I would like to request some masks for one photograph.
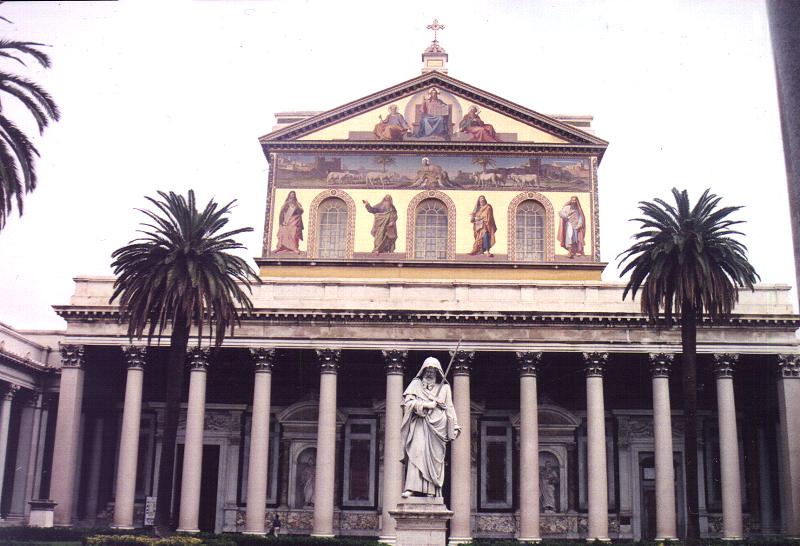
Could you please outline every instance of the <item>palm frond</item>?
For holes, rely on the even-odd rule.
[[[744,288],[752,289],[759,276],[747,259],[747,249],[743,243],[733,237],[743,234],[731,228],[744,222],[728,218],[743,207],[738,206],[717,208],[722,199],[706,190],[692,207],[687,191],[672,189],[674,205],[658,198],[650,202],[641,202],[638,207],[643,216],[631,220],[640,224],[640,231],[633,235],[634,244],[618,255],[623,276],[631,273],[623,293],[623,299],[630,295],[634,298],[641,292],[641,309],[652,321],[664,317],[669,324],[673,319],[673,312],[680,313],[684,304],[691,305],[698,316],[709,315],[713,320],[729,316],[738,298],[738,289]]]

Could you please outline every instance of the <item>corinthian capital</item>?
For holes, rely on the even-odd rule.
[[[122,349],[126,364],[129,369],[144,369],[146,362],[146,355],[147,349],[146,347],[130,346],[124,346]]]
[[[66,345],[60,345],[61,363],[62,368],[75,368],[79,369],[83,368],[84,362],[84,349],[83,345],[64,344]]]
[[[674,359],[674,354],[668,353],[649,353],[649,365],[652,378],[663,377],[669,377]]]
[[[778,368],[779,378],[784,379],[800,378],[800,358],[794,354],[777,354],[778,362]]]
[[[316,352],[321,374],[327,374],[325,373],[335,374],[338,372],[341,359],[341,350],[337,349],[318,349]]]
[[[732,378],[735,366],[736,366],[739,356],[738,354],[728,353],[718,353],[713,355],[714,363],[714,374],[716,378]]]
[[[454,375],[469,375],[473,364],[475,353],[470,351],[456,351],[453,362],[453,371]]]
[[[517,361],[521,377],[522,376],[536,376],[541,364],[542,352],[529,352],[516,352]]]
[[[608,353],[604,352],[584,352],[583,355],[584,365],[584,369],[587,377],[603,377],[607,366],[608,357]]]
[[[382,353],[385,363],[385,371],[387,375],[397,374],[402,375],[404,372],[408,355],[408,351],[402,350],[384,350]]]
[[[250,353],[253,359],[255,370],[257,372],[271,372],[275,361],[276,352],[274,348],[268,348],[260,347],[258,348],[251,348]]]
[[[207,348],[195,347],[190,349],[187,355],[187,360],[191,371],[207,371],[209,363],[210,350]]]

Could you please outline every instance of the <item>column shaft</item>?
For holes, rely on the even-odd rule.
[[[587,419],[588,523],[588,533],[587,540],[595,540],[608,541],[608,495],[604,398],[603,377],[608,356],[606,353],[584,353],[584,358],[586,369]]]
[[[198,527],[202,470],[203,442],[207,369],[202,365],[194,365],[190,375],[190,381],[185,436],[180,506],[178,532],[200,532]]]
[[[253,408],[251,422],[249,464],[248,471],[246,521],[245,532],[252,534],[265,534],[265,525],[268,471],[269,465],[269,436],[271,397],[271,368],[274,351],[262,350],[254,350],[253,354],[257,360],[257,367],[254,380]]]
[[[13,385],[8,387],[8,390],[2,394],[0,401],[0,501],[2,498],[3,485],[5,478],[5,465],[7,456],[9,439],[10,419],[12,407],[13,399],[19,387]]]
[[[333,373],[322,373],[320,377],[320,397],[317,444],[314,501],[313,529],[312,536],[323,537],[333,537],[334,485],[335,476],[336,436],[336,407],[337,375]]]
[[[113,527],[121,529],[133,529],[136,474],[137,470],[140,432],[142,397],[144,370],[140,367],[128,367],[121,428],[116,481],[115,504]]]
[[[402,477],[403,473],[401,437],[400,432],[403,415],[403,365],[408,354],[403,351],[385,351],[384,356],[387,366],[384,431],[383,478],[382,482],[383,490],[380,541],[389,544],[394,544],[396,539],[396,522],[389,514],[389,510],[395,510],[402,491]]]
[[[79,346],[66,345],[61,347],[62,363],[55,436],[53,452],[59,455],[52,467],[50,491],[50,498],[57,503],[54,510],[54,524],[60,526],[69,526],[72,522],[74,491],[75,487],[81,426],[81,417],[84,381],[83,360],[83,348]]]
[[[603,377],[587,377],[587,438],[588,472],[588,539],[608,540],[608,499],[605,420],[603,385]]]
[[[455,410],[461,430],[460,435],[452,442],[451,465],[452,463],[450,490],[452,517],[450,527],[450,545],[471,542],[471,506],[472,502],[471,451],[471,393],[469,367],[472,357],[472,353],[457,353],[456,358],[456,368],[453,379],[453,401]]]
[[[520,528],[520,541],[535,541],[540,539],[540,506],[538,440],[538,414],[537,381],[535,374],[520,377]]]
[[[669,381],[667,377],[653,377],[653,391],[654,430],[656,509],[656,540],[671,539],[676,539],[675,480],[673,461],[673,450],[671,416],[671,406],[669,396]]]
[[[743,535],[741,484],[738,437],[732,373],[732,366],[736,359],[723,355],[715,355],[716,361],[716,375],[718,423],[719,430],[721,488],[723,519],[723,539],[740,539]]]
[[[789,537],[800,538],[800,363],[792,356],[781,355],[780,369],[781,375],[777,383],[779,416],[780,420],[781,472],[783,487],[783,498],[784,531]]]

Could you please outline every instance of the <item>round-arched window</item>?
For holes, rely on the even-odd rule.
[[[347,205],[342,199],[331,197],[323,201],[320,205],[318,211],[319,225],[317,250],[319,258],[345,258],[347,253],[347,230],[348,218]]]
[[[543,261],[545,257],[545,208],[535,200],[525,200],[516,208],[516,245],[515,252],[516,260],[523,261]]]
[[[439,199],[425,199],[416,208],[415,229],[414,258],[434,260],[447,259],[448,218],[446,206]]]

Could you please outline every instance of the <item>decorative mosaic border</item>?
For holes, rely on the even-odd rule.
[[[415,253],[415,236],[416,210],[420,203],[427,199],[436,199],[442,202],[445,206],[447,210],[448,222],[448,230],[446,259],[451,260],[455,259],[456,235],[456,208],[454,203],[448,195],[438,190],[428,190],[418,194],[412,198],[408,205],[407,213],[406,246],[406,259],[413,260]]]
[[[354,243],[355,221],[356,210],[355,203],[351,196],[342,190],[334,189],[330,189],[321,192],[314,198],[310,206],[308,239],[307,244],[309,257],[318,258],[318,217],[319,207],[323,201],[329,198],[338,198],[345,202],[348,216],[347,221],[347,243],[346,241],[345,259],[349,259],[353,258],[354,252]]]
[[[509,205],[508,210],[507,222],[508,228],[508,248],[507,252],[509,261],[516,261],[516,210],[520,204],[527,200],[532,200],[537,202],[543,206],[545,210],[544,242],[545,250],[544,260],[549,262],[555,260],[555,238],[554,209],[552,203],[543,195],[537,192],[531,191],[521,193],[513,198]]]

